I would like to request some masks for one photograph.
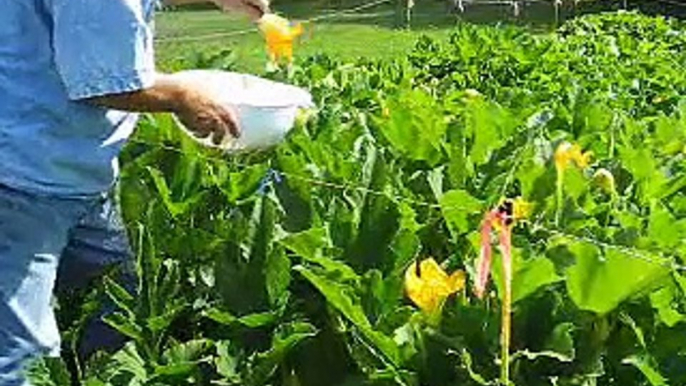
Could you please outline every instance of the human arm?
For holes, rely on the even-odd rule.
[[[204,93],[200,88],[187,83],[181,83],[175,80],[172,76],[159,74],[152,86],[140,90],[115,94],[111,94],[84,99],[83,101],[101,107],[123,111],[140,112],[167,112],[176,114],[183,124],[191,130],[197,136],[203,138],[211,135],[215,144],[220,144],[228,133],[237,138],[240,133],[235,112],[224,106],[218,104]]]
[[[120,110],[142,112],[174,112],[187,127],[203,137],[213,133],[214,142],[218,142],[228,133],[239,134],[234,113],[220,106],[205,94],[202,87],[187,83],[181,84],[171,76],[157,74],[154,62],[152,34],[149,21],[152,16],[153,0],[144,1],[136,0],[48,0],[53,24],[53,45],[55,65],[69,98],[78,103],[90,103],[103,107]]]
[[[164,4],[175,6],[197,4],[213,3],[214,4],[221,9],[237,11],[245,13],[254,21],[258,20],[263,15],[270,12],[268,0],[163,0]]]

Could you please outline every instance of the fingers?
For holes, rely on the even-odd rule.
[[[189,87],[184,93],[177,111],[177,115],[185,127],[189,129],[196,138],[209,140],[216,146],[221,145],[229,135],[235,138],[239,137],[241,133],[236,112],[232,106],[223,105],[214,101],[211,95],[207,95],[195,88]]]
[[[221,109],[221,118],[225,126],[228,130],[228,133],[235,138],[240,138],[241,132],[236,115],[233,111],[226,109]]]
[[[215,3],[219,4],[222,9],[238,11],[245,13],[254,21],[258,20],[265,14],[270,12],[269,7],[269,2],[265,0],[215,0]]]
[[[262,17],[265,14],[270,12],[269,2],[265,0],[241,0],[244,5],[248,8],[252,9],[254,13],[258,18]]]
[[[191,120],[190,125],[188,123],[184,123],[190,128],[192,128],[192,134],[196,137],[202,139],[203,139],[209,136],[212,132],[209,128],[210,127],[198,124],[194,124]],[[189,126],[192,125],[194,126]]]
[[[217,106],[215,111],[216,115],[212,119],[211,123],[208,127],[212,143],[216,146],[221,145],[225,138],[229,135],[235,138],[240,137],[240,129],[235,116],[232,111],[222,107]]]
[[[245,13],[253,22],[257,22],[266,12],[264,8],[256,2],[251,1],[247,0],[240,0],[234,7],[235,10]]]

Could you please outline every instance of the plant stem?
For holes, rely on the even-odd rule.
[[[510,386],[510,354],[511,332],[512,296],[512,282],[513,276],[512,269],[511,246],[511,227],[506,225],[502,229],[500,237],[500,242],[502,255],[504,283],[505,288],[502,301],[501,330],[501,384],[504,386]]]
[[[555,221],[555,225],[559,227],[561,221],[564,203],[563,187],[564,181],[564,171],[557,169],[556,192],[556,208]]]

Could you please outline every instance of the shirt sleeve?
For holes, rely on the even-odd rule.
[[[53,45],[55,65],[69,96],[73,100],[140,90],[152,86],[155,76],[154,55],[151,23],[149,21],[154,10],[154,2],[150,0],[48,0],[53,23]]]

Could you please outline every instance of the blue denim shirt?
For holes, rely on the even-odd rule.
[[[82,196],[103,192],[110,187],[117,173],[117,154],[136,126],[137,115],[96,107],[85,102],[85,98],[138,90],[152,85],[155,77],[152,34],[153,0],[3,0],[0,15],[0,184],[28,191],[61,196]]]

